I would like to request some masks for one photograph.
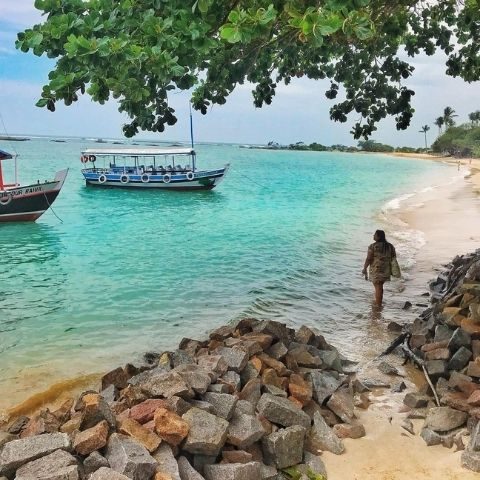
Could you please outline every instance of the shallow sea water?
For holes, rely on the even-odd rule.
[[[372,286],[360,275],[367,247],[375,229],[386,225],[407,274],[422,243],[417,233],[399,224],[388,223],[384,213],[396,208],[390,202],[408,192],[434,184],[452,174],[445,165],[378,155],[254,150],[231,145],[196,145],[199,168],[215,167],[230,162],[232,167],[223,183],[211,192],[128,191],[85,187],[81,174],[80,151],[98,144],[78,139],[59,144],[44,138],[13,144],[19,155],[22,185],[53,177],[54,171],[70,166],[68,179],[53,207],[58,219],[50,210],[34,224],[0,224],[0,391],[9,393],[9,402],[14,403],[60,379],[102,371],[128,360],[135,361],[147,350],[173,349],[183,336],[198,337],[214,327],[246,316],[317,326],[348,358],[361,359],[385,337],[385,324],[371,319]],[[383,320],[394,319],[401,307],[403,285],[392,285]],[[0,141],[0,148],[12,152],[12,143]]]

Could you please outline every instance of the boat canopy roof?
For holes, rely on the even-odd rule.
[[[82,154],[88,155],[109,156],[148,156],[171,155],[192,155],[196,152],[191,148],[176,148],[172,147],[170,148],[111,148],[89,149],[82,151]]]
[[[13,158],[13,156],[7,152],[0,150],[0,160],[4,160]]]

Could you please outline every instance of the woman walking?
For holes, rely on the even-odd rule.
[[[369,277],[375,288],[375,300],[376,306],[381,307],[383,300],[383,288],[384,282],[389,281],[392,274],[392,259],[396,259],[396,252],[394,246],[386,240],[385,232],[382,230],[376,230],[374,237],[374,242],[368,248],[368,252],[362,272],[366,279]],[[369,266],[369,276],[367,273],[367,269]]]

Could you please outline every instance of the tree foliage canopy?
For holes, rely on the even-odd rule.
[[[223,104],[238,84],[253,83],[253,103],[258,107],[271,103],[279,82],[289,83],[294,76],[330,80],[330,87],[324,94],[334,100],[342,86],[346,95],[331,107],[330,118],[344,123],[351,112],[355,118],[352,133],[356,139],[369,136],[376,128],[376,124],[388,115],[395,116],[397,129],[407,129],[413,113],[411,98],[414,92],[404,84],[413,72],[413,67],[398,55],[404,50],[412,57],[422,52],[431,55],[439,48],[447,54],[446,74],[471,82],[480,79],[480,0],[438,0],[434,1],[392,0],[55,0],[36,0],[34,5],[46,15],[43,22],[19,34],[16,46],[23,51],[58,59],[36,105],[54,111],[57,100],[69,105],[87,92],[93,100],[102,104],[112,97],[118,100],[120,111],[126,112],[132,121],[123,127],[125,136],[133,136],[140,130],[161,131],[176,122],[175,112],[169,105],[169,92],[176,89],[192,91],[192,105],[205,114],[211,104]]]

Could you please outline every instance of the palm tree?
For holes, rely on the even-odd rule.
[[[478,125],[480,121],[480,110],[478,110],[469,114],[469,118],[472,124],[472,126],[478,126]]]
[[[445,122],[444,123],[444,118],[445,117],[441,116],[437,118],[434,123],[439,129],[439,136],[442,132],[442,128]]]
[[[459,116],[455,114],[455,110],[448,106],[444,108],[444,109],[443,115],[444,123],[447,129],[450,127],[455,125],[455,121],[453,119],[454,117],[458,117]]]
[[[430,129],[431,128],[427,125],[423,125],[425,126],[422,126],[420,131],[418,132],[420,133],[424,133],[425,137],[425,149],[427,149],[428,148],[427,143],[427,133]]]

